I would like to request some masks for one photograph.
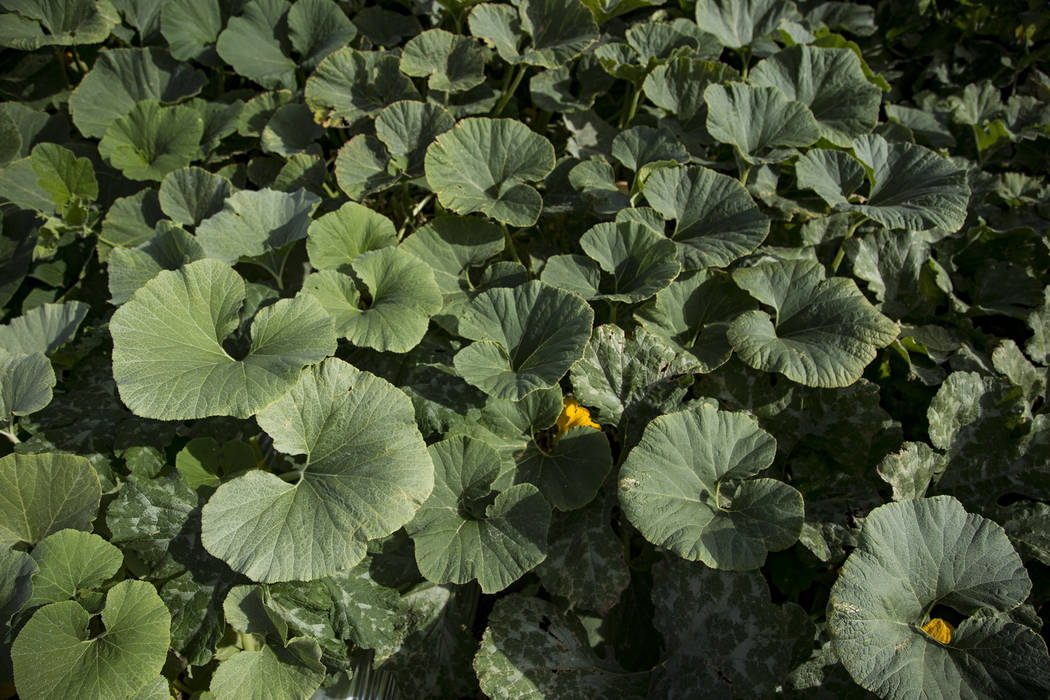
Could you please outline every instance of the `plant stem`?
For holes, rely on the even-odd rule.
[[[2,435],[10,440],[12,444],[18,444],[21,442],[17,436],[14,426],[15,423],[13,415],[10,421],[8,430],[0,430],[0,435]]]
[[[643,91],[639,87],[632,84],[632,88],[633,93],[630,100],[625,103],[625,108],[621,112],[621,116],[618,125],[620,129],[626,128],[634,118]]]
[[[501,222],[501,226],[505,240],[505,246],[509,251],[514,261],[525,266],[518,254],[515,244],[507,226],[505,223]]]
[[[432,192],[422,199],[413,209],[410,215],[405,218],[399,230],[397,235],[399,242],[402,240],[409,224],[411,222],[418,216],[429,202],[433,199],[434,195]]]
[[[863,218],[859,218],[853,223],[852,223],[840,245],[831,266],[832,273],[836,273],[845,255],[845,247],[846,243],[853,235],[856,230],[863,221]]]
[[[492,117],[498,117],[517,89],[521,82],[527,70],[527,66],[522,62],[518,67],[510,84],[504,90],[502,96],[490,115]]]

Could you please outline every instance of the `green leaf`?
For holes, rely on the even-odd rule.
[[[502,59],[512,65],[520,63],[522,59],[519,46],[524,36],[520,21],[514,8],[510,6],[490,3],[484,3],[474,7],[471,11],[468,20],[471,34],[483,40],[490,48],[494,48]]]
[[[164,222],[156,236],[136,248],[116,248],[112,250],[108,259],[110,302],[117,306],[129,300],[134,293],[164,270],[177,270],[189,263],[206,258],[204,250],[195,238],[182,229]]]
[[[398,101],[382,110],[376,118],[375,124],[376,134],[385,145],[397,164],[407,175],[415,177],[424,173],[424,160],[427,148],[439,135],[454,127],[455,121],[442,106],[411,101]]]
[[[523,123],[509,119],[470,118],[461,121],[450,130],[439,136],[427,150],[425,164],[427,182],[445,207],[462,214],[481,212],[499,221],[515,226],[531,226],[538,220],[543,200],[538,192],[527,183],[544,178],[555,167],[554,148],[544,137],[533,132]]]
[[[109,326],[114,339],[113,374],[122,400],[138,415],[169,420],[221,415],[250,416],[290,389],[304,366],[315,363],[334,352],[336,344],[329,317],[315,300],[305,296],[281,300],[259,311],[252,325],[250,348],[242,359],[235,359],[224,349],[223,340],[240,325],[238,312],[244,301],[245,283],[232,269],[217,260],[200,260],[177,271],[164,271],[136,292],[130,300],[115,312]]]
[[[46,356],[39,352],[30,354],[13,354],[0,349],[0,416],[9,421],[12,414],[22,416],[37,412],[47,406],[52,400],[56,377],[50,362]]]
[[[324,270],[306,277],[303,287],[304,292],[314,296],[332,317],[336,335],[346,338],[356,345],[382,351],[407,352],[418,344],[427,330],[430,317],[442,308],[442,296],[429,267],[412,255],[392,246],[360,254],[350,265],[352,277],[333,270]]]
[[[256,651],[239,651],[218,666],[211,680],[210,692],[218,700],[248,697],[266,697],[271,695],[292,700],[308,700],[320,685],[325,676],[325,670],[320,661],[321,651],[316,641],[308,637],[297,637],[290,640],[285,648],[268,646]]]
[[[585,700],[593,698],[612,697],[634,700],[645,696],[649,675],[643,673],[627,674],[611,663],[600,659],[592,649],[583,625],[572,613],[564,613],[552,603],[518,593],[498,599],[488,619],[488,625],[474,663],[482,691],[489,696],[534,700],[554,697],[566,700]]]
[[[705,117],[707,108],[704,98],[704,91],[708,85],[740,78],[739,72],[725,63],[682,56],[655,67],[644,79],[643,90],[647,98],[683,125],[691,124],[702,125],[702,121],[693,122],[694,117]]]
[[[464,312],[459,324],[460,335],[477,342],[459,351],[454,358],[455,368],[465,380],[494,397],[516,401],[535,390],[554,386],[576,361],[581,358],[590,335],[594,312],[580,297],[534,280],[518,287],[490,289],[480,294]]]
[[[547,558],[536,568],[544,587],[554,595],[566,597],[576,608],[604,613],[616,603],[631,581],[622,543],[611,527],[613,507],[617,504],[616,491],[608,487],[604,493],[582,508],[569,512],[555,512],[551,522]]]
[[[350,126],[360,119],[372,115],[388,105],[400,100],[418,98],[418,94],[411,81],[399,71],[399,58],[394,53],[383,51],[360,51],[347,47],[334,52],[325,58],[307,80],[305,91],[306,104],[313,110],[316,121],[325,126]]]
[[[93,167],[89,158],[77,158],[74,153],[63,147],[52,143],[40,143],[33,147],[31,159],[38,186],[50,196],[60,216],[65,217],[71,216],[76,208],[91,204],[98,196],[99,190]]]
[[[599,285],[600,294],[596,298],[633,303],[647,299],[668,286],[680,271],[675,244],[659,233],[644,225],[633,221],[621,221],[614,223],[600,223],[587,230],[580,238],[579,245],[589,257],[597,262],[606,274],[607,281]]]
[[[794,152],[790,147],[803,147],[813,145],[821,136],[819,125],[809,107],[802,102],[789,99],[775,87],[754,87],[734,82],[725,86],[716,84],[706,87],[704,94],[708,108],[707,127],[712,137],[721,142],[734,145],[741,157],[748,163],[776,163],[788,159]]]
[[[295,73],[296,64],[290,57],[287,20],[286,16],[291,6],[286,0],[252,0],[244,5],[241,13],[227,22],[226,27],[218,36],[216,47],[219,56],[239,74],[252,80],[268,89],[295,89],[297,85]]]
[[[574,391],[584,405],[597,408],[597,415],[592,411],[591,418],[601,424],[622,427],[630,435],[637,429],[639,434],[651,411],[661,414],[665,399],[673,404],[684,396],[692,379],[679,386],[679,378],[695,369],[693,359],[684,353],[676,353],[663,339],[639,327],[629,338],[619,326],[607,324],[595,329],[583,358],[572,367],[570,374]]]
[[[400,601],[398,591],[378,583],[370,572],[371,560],[367,559],[355,568],[338,572],[322,580],[332,598],[332,610],[323,612],[331,616],[333,628],[340,638],[350,640],[358,647],[375,650],[377,662],[384,660],[401,647],[406,631],[398,610]]]
[[[936,481],[949,465],[945,456],[933,450],[926,443],[906,442],[900,451],[886,456],[877,467],[880,478],[892,486],[894,501],[918,499],[924,497],[931,483]]]
[[[16,686],[20,696],[27,699],[63,697],[127,697],[160,673],[166,657],[170,638],[171,617],[152,585],[144,582],[127,580],[109,590],[101,617],[104,633],[98,636],[89,628],[93,616],[73,600],[51,604],[37,610],[15,640],[12,650]]]
[[[207,82],[206,76],[186,63],[175,61],[164,50],[157,48],[104,49],[89,72],[70,95],[69,102],[74,122],[83,135],[90,138],[102,138],[113,121],[128,114],[141,100],[152,100],[168,103],[176,102],[196,94]]]
[[[464,629],[468,629],[474,617],[480,591],[476,585],[458,586],[439,586],[424,581],[402,597],[398,609],[402,616],[413,621],[413,629],[397,652],[383,664],[382,670],[393,673],[401,692],[414,697],[431,700],[476,695],[477,681],[471,665],[478,643],[474,636],[462,633]]]
[[[116,199],[109,209],[102,223],[102,230],[99,236],[98,247],[100,260],[104,261],[113,247],[135,247],[147,241],[157,233],[155,228],[164,215],[160,207],[156,189],[147,187],[133,195]]]
[[[967,513],[959,502],[948,496],[891,503],[872,511],[865,519],[858,548],[847,558],[828,601],[828,626],[836,653],[857,683],[887,699],[925,695],[940,696],[949,688],[965,697],[1044,696],[1050,689],[1050,664],[1045,643],[1034,631],[1004,616],[1025,601],[1033,585],[1001,526],[983,517]],[[922,630],[935,614],[935,606],[949,607],[964,618],[944,644]]]
[[[97,535],[69,529],[53,533],[39,542],[32,551],[32,555],[38,566],[38,571],[33,577],[33,594],[27,605],[35,606],[76,599],[80,590],[96,588],[117,573],[123,563],[123,555],[119,549]]]
[[[966,180],[966,172],[947,159],[923,147],[905,143],[889,143],[876,134],[857,138],[854,148],[861,163],[867,168],[873,183],[865,196],[862,186],[866,179],[855,160],[844,152],[815,149],[800,158],[796,166],[799,187],[812,189],[837,210],[855,211],[889,228],[901,228],[921,231],[938,228],[951,232],[959,229],[965,221],[970,192]]]
[[[850,279],[836,277],[825,280],[823,266],[811,261],[789,261],[740,269],[733,272],[733,281],[757,300],[776,309],[775,321],[765,311],[753,310],[741,314],[730,325],[727,336],[734,349],[747,364],[762,371],[782,373],[790,379],[807,386],[828,387],[848,386],[859,379],[866,365],[875,358],[877,349],[886,346],[898,336],[899,326],[875,310]]]
[[[655,335],[671,350],[682,356],[678,363],[679,372],[691,371],[711,372],[728,360],[732,351],[727,335],[730,325],[742,313],[754,309],[755,305],[748,295],[732,284],[728,275],[720,271],[707,269],[682,274],[667,288],[659,293],[653,301],[639,308],[634,316],[642,326]]]
[[[612,460],[608,439],[601,431],[589,426],[571,428],[566,434],[560,436],[552,448],[543,449],[533,440],[518,459],[514,478],[516,483],[530,483],[536,485],[548,502],[558,510],[567,511],[582,507],[594,499],[612,466]]]
[[[304,190],[288,193],[267,189],[256,191],[241,190],[226,199],[222,211],[201,222],[197,229],[197,238],[208,256],[232,264],[243,258],[256,257],[282,248],[290,243],[306,237],[311,221],[311,215],[320,202],[320,197]]]
[[[261,135],[261,145],[264,152],[275,153],[286,158],[298,153],[307,152],[317,148],[316,142],[324,133],[324,128],[315,122],[309,108],[302,103],[289,103],[278,108],[267,123]]]
[[[311,265],[318,270],[338,270],[348,274],[354,261],[361,253],[397,245],[397,233],[392,221],[378,212],[353,202],[347,202],[338,209],[320,217],[309,225],[307,247]]]
[[[469,18],[470,32],[496,49],[501,57],[510,64],[522,63],[550,68],[557,68],[583,52],[598,39],[597,26],[589,10],[578,0],[525,0],[518,5],[517,13],[510,7],[492,4],[479,5],[472,10]],[[530,36],[530,41],[519,47],[522,36]]]
[[[113,119],[99,145],[99,153],[127,177],[134,180],[161,180],[169,173],[189,165],[196,157],[203,130],[203,121],[192,109],[182,106],[165,107],[155,100],[144,100],[137,103],[127,115]]]
[[[187,226],[197,226],[204,220],[220,212],[226,199],[232,194],[232,184],[227,178],[213,174],[199,167],[189,167],[173,171],[164,177],[159,187],[159,199],[160,207],[168,217],[177,223]]]
[[[416,77],[428,77],[428,89],[449,93],[465,91],[484,83],[484,57],[480,46],[470,38],[452,34],[440,29],[430,29],[412,38],[405,44],[400,61],[400,70],[406,75]]]
[[[33,455],[11,454],[0,459],[0,544],[23,542],[34,544],[50,534],[67,528],[89,531],[97,512],[101,496],[101,488],[98,476],[86,458],[69,454],[37,454]]]
[[[798,12],[794,2],[775,0],[698,0],[695,11],[696,23],[701,30],[712,34],[726,47],[737,49],[751,45],[755,41],[779,29],[780,21],[798,18]]]
[[[203,543],[209,551],[252,579],[266,582],[315,579],[354,565],[365,555],[365,541],[392,533],[411,519],[433,487],[433,467],[415,423],[413,410],[407,397],[387,382],[335,359],[304,371],[295,386],[260,412],[257,421],[273,438],[276,449],[290,455],[306,455],[306,462],[292,483],[263,471],[252,471],[220,486],[203,510]]]
[[[464,437],[455,437],[430,446],[429,451],[434,464],[434,490],[406,528],[415,543],[415,552],[420,571],[427,579],[437,583],[464,583],[477,579],[484,593],[495,593],[505,588],[546,558],[546,542],[550,519],[550,508],[537,488],[530,484],[519,484],[500,489],[493,486],[501,471],[500,455],[482,442]]]
[[[71,340],[90,309],[88,304],[78,301],[72,301],[59,304],[43,304],[28,311],[0,328],[0,348],[12,353],[30,354],[35,353],[52,354]]]
[[[324,57],[348,44],[357,34],[357,29],[337,4],[331,0],[298,0],[290,9],[287,16],[289,38],[292,46],[300,57],[298,64],[304,71],[311,72]]]
[[[689,158],[688,153],[669,130],[642,126],[638,126],[620,132],[613,140],[611,155],[623,165],[637,173],[647,164],[663,161],[687,162]]]
[[[769,231],[769,220],[763,215],[746,190],[737,180],[699,166],[675,166],[655,169],[644,180],[642,190],[649,204],[665,218],[676,220],[675,230],[671,237],[677,244],[684,270],[706,267],[723,267],[754,250],[762,243]]]
[[[1043,289],[1043,305],[1029,314],[1025,320],[1033,334],[1026,343],[1025,349],[1031,359],[1041,364],[1050,364],[1050,285]]]
[[[218,0],[186,0],[178,3],[167,2],[161,6],[161,32],[173,57],[181,61],[197,60],[211,64],[216,59],[214,45],[223,27],[226,15]]]
[[[678,559],[667,559],[654,567],[652,596],[655,624],[663,639],[668,657],[654,672],[648,697],[686,697],[708,699],[736,697],[743,691],[745,697],[765,697],[773,695],[793,667],[808,656],[814,633],[814,626],[803,609],[792,603],[780,605],[771,603],[768,585],[760,573],[722,572]]]
[[[400,247],[429,265],[434,273],[434,278],[443,295],[443,308],[433,318],[444,327],[454,332],[458,327],[459,316],[473,294],[473,286],[468,277],[470,267],[479,267],[504,249],[504,238],[498,226],[477,217],[439,216],[429,221],[401,243]]]
[[[788,485],[770,478],[749,479],[772,463],[777,442],[747,414],[722,411],[707,403],[690,410],[658,417],[647,426],[640,443],[630,452],[620,471],[620,507],[646,539],[681,556],[719,569],[748,570],[762,566],[768,552],[787,548],[797,540],[803,523],[803,495]]]
[[[749,74],[749,81],[752,85],[778,88],[789,99],[801,102],[810,108],[820,127],[821,136],[838,146],[849,147],[855,137],[868,133],[876,126],[881,100],[881,90],[866,79],[858,56],[848,49],[822,48],[799,44],[783,50],[758,63]]]
[[[344,144],[338,153],[335,165],[335,172],[340,189],[353,199],[360,200],[388,188],[400,179],[402,174],[397,167],[384,144],[371,134],[359,134]]]
[[[4,6],[9,12],[0,17],[0,45],[29,51],[50,45],[67,45],[92,44],[104,41],[120,18],[116,8],[106,0],[69,0],[57,3],[46,0],[8,0]]]
[[[0,631],[6,641],[9,630],[8,623],[15,614],[22,610],[32,595],[33,591],[32,576],[38,571],[35,562],[28,553],[6,547],[0,548]]]

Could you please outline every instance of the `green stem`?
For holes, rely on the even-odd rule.
[[[743,163],[740,167],[741,172],[740,177],[740,182],[746,189],[747,185],[747,179],[752,166],[751,164]]]
[[[518,67],[510,84],[504,90],[500,100],[495,107],[490,115],[493,118],[499,116],[519,86],[527,70],[527,65],[522,62]]]
[[[64,83],[67,89],[71,89],[71,83],[68,71],[66,58],[60,47],[55,47],[54,52],[56,59],[61,67]]]
[[[237,632],[238,646],[245,651],[260,651],[261,646],[252,634],[248,634]]]
[[[20,441],[16,434],[14,417],[12,416],[9,423],[9,430],[0,430],[0,435],[2,435],[10,440],[12,444],[19,444]]]
[[[629,102],[625,103],[625,108],[621,113],[621,117],[618,125],[620,129],[626,128],[633,119],[636,113],[640,100],[643,91],[633,84],[632,86],[633,93]]]
[[[422,199],[413,209],[410,215],[405,218],[397,235],[399,241],[402,240],[407,230],[408,225],[418,216],[429,202],[433,199],[434,195],[433,192]]]
[[[505,240],[505,246],[511,254],[513,260],[524,266],[524,264],[518,254],[515,244],[507,226],[505,223],[501,222],[501,226]]]
[[[832,273],[836,273],[845,255],[845,247],[846,243],[853,235],[856,230],[863,221],[863,218],[858,218],[850,227],[840,245],[831,266]]]
[[[610,310],[609,317],[609,323],[614,324],[616,323],[618,304],[614,301],[608,301]]]
[[[339,198],[339,193],[326,181],[323,183],[323,187],[326,194],[333,198]]]
[[[741,76],[744,81],[748,78],[749,66],[751,56],[751,52],[749,48],[742,48],[737,51],[737,53],[741,60]]]

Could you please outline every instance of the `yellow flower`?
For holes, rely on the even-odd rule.
[[[558,437],[564,436],[571,428],[579,426],[585,426],[600,430],[600,426],[591,419],[588,409],[580,405],[576,399],[566,396],[563,400],[563,409],[556,422],[556,426]]]
[[[922,627],[923,631],[942,644],[948,644],[951,640],[952,633],[954,629],[953,625],[940,618],[933,618]]]

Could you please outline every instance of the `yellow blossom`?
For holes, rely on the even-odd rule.
[[[576,399],[569,397],[563,398],[563,409],[556,422],[556,428],[559,437],[564,436],[571,428],[579,426],[585,426],[600,430],[600,426],[591,419],[589,411],[578,403]]]
[[[940,618],[933,618],[922,627],[927,634],[942,644],[948,644],[951,640],[952,633],[954,628],[950,623]]]

